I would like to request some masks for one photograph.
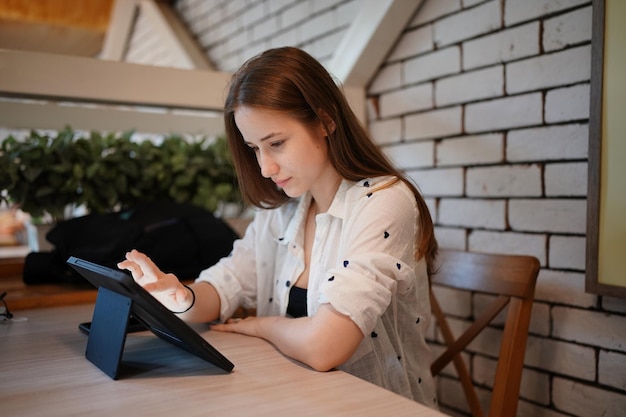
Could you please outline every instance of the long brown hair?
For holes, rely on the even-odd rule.
[[[234,113],[237,108],[243,105],[281,111],[310,127],[321,122],[328,133],[329,158],[333,166],[343,178],[353,181],[388,175],[394,176],[405,182],[414,193],[419,211],[419,234],[416,238],[417,259],[425,256],[430,273],[437,248],[431,216],[423,197],[411,181],[390,163],[378,146],[373,142],[351,109],[342,91],[332,77],[320,63],[306,52],[294,47],[283,47],[266,51],[244,63],[231,79],[224,109],[225,129],[242,193],[247,202],[261,208],[276,208],[290,198],[268,178],[262,177],[255,155],[244,142],[242,135],[235,123]]]

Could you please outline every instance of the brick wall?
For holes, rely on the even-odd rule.
[[[426,0],[368,87],[370,131],[385,152],[415,179],[427,199],[435,220],[440,246],[477,251],[533,254],[541,263],[521,391],[519,416],[624,416],[626,402],[626,300],[589,294],[584,291],[587,159],[590,66],[591,4],[590,0]],[[250,56],[267,48],[284,45],[300,46],[327,64],[352,18],[364,4],[363,0],[180,0],[175,4],[218,69],[231,72]],[[496,327],[475,342],[468,354],[474,379],[488,388],[495,364],[494,346],[501,335]],[[485,298],[439,289],[438,294],[456,330],[466,326],[466,319],[483,306]],[[441,378],[440,387],[449,406],[462,407],[461,392],[453,379]]]
[[[248,58],[269,48],[288,45],[300,47],[315,56],[323,63],[327,63],[356,13],[364,0],[180,0],[176,2],[177,11],[187,23],[206,53],[218,70],[233,72]]]

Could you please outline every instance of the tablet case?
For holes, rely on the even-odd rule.
[[[67,261],[68,265],[80,274],[98,289],[98,293],[86,350],[85,357],[113,379],[118,379],[120,375],[120,367],[127,331],[128,320],[131,315],[143,324],[158,337],[228,372],[232,371],[234,365],[194,330],[135,282],[133,278],[125,272],[113,269],[71,256]]]

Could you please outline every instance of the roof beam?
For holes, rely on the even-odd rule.
[[[109,60],[122,61],[130,35],[132,31],[132,27],[137,11],[137,0],[115,0],[111,13],[111,17],[109,23],[106,33],[100,58]]]
[[[226,87],[232,75],[228,73],[204,70],[187,70],[134,64],[90,58],[0,49],[0,94],[16,97],[91,102],[96,103],[119,104],[219,111],[223,109]]]
[[[366,0],[360,11],[344,36],[328,66],[329,70],[345,85],[366,87],[391,49],[421,4],[424,0]]]

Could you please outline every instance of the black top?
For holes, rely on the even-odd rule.
[[[287,309],[287,314],[294,318],[307,316],[307,289],[294,286],[290,289],[289,297],[289,301]]]

